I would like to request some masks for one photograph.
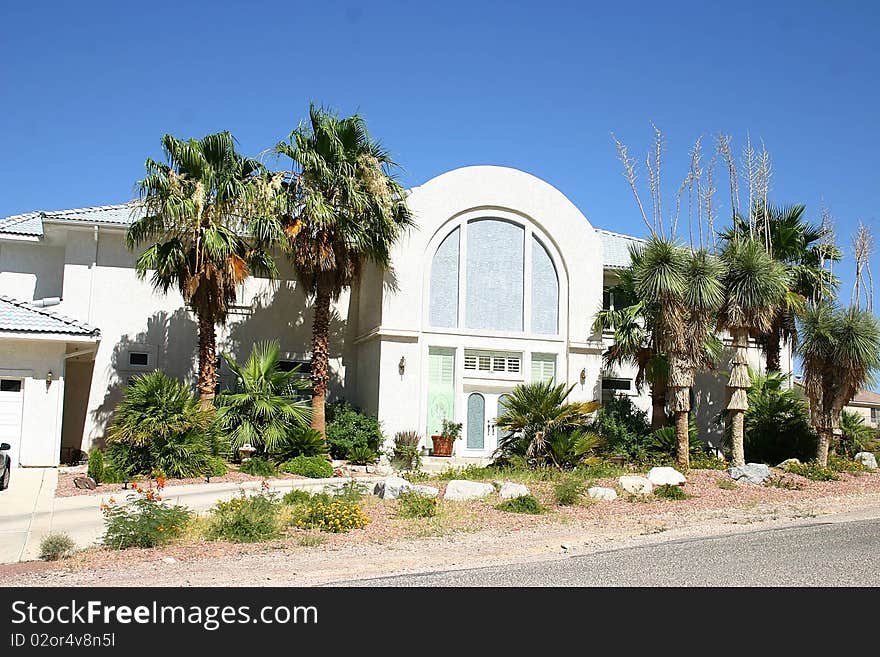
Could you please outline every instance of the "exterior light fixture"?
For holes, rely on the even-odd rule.
[[[46,378],[46,386],[47,390],[48,390],[50,386],[53,379],[53,373],[50,369],[47,373]]]
[[[129,480],[127,475],[123,475],[123,489],[127,491],[128,487]]]
[[[403,376],[405,371],[406,363],[405,356],[401,356],[400,360],[398,364],[398,370],[400,375]]]
[[[580,373],[579,377],[580,383],[583,387],[586,381],[586,370],[587,369],[583,368]]]

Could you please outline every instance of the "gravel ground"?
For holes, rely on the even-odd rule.
[[[583,506],[553,507],[550,512],[536,516],[505,513],[495,509],[498,499],[466,503],[442,503],[440,516],[430,519],[409,520],[397,517],[396,504],[367,496],[363,506],[373,521],[364,529],[336,535],[292,529],[286,539],[255,545],[192,541],[162,548],[117,552],[106,549],[90,549],[56,563],[31,562],[0,567],[4,586],[150,585],[312,585],[356,578],[485,565],[625,546],[650,540],[744,530],[767,525],[799,521],[819,515],[880,507],[880,473],[858,476],[843,474],[837,482],[813,482],[791,474],[785,477],[802,485],[801,491],[741,484],[732,490],[720,489],[717,482],[727,477],[722,471],[690,471],[684,490],[695,497],[679,501],[660,500],[599,502]],[[531,481],[529,487],[548,507],[552,502],[552,483]],[[595,482],[613,486],[614,478]]]

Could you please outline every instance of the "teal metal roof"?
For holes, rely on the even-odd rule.
[[[98,337],[100,333],[99,329],[90,325],[41,308],[34,307],[25,302],[8,297],[0,295],[0,331],[9,332],[66,334],[73,335]]]
[[[646,242],[644,239],[637,238],[597,228],[596,230],[602,243],[603,251],[603,267],[620,269],[628,267],[630,263],[630,247],[633,246],[639,247]]]

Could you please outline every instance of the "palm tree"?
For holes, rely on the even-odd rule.
[[[258,207],[264,188],[260,162],[237,154],[231,133],[222,132],[209,135],[200,140],[181,140],[167,134],[161,140],[167,163],[146,159],[147,175],[138,184],[143,214],[131,224],[126,235],[126,245],[132,250],[149,243],[136,262],[137,275],[142,279],[150,275],[153,286],[165,293],[175,286],[198,319],[199,355],[198,389],[202,406],[212,405],[216,383],[216,324],[225,322],[229,306],[235,301],[238,287],[251,275],[274,276],[277,269],[261,240],[246,239],[245,235],[263,235],[273,218],[259,216]]]
[[[414,224],[405,199],[405,191],[391,172],[395,165],[381,145],[369,136],[364,119],[358,115],[342,118],[311,105],[309,122],[301,125],[289,135],[288,141],[277,144],[275,152],[292,158],[293,171],[286,186],[286,205],[281,214],[287,249],[297,277],[306,295],[314,301],[312,336],[312,427],[325,435],[325,402],[329,377],[328,367],[330,307],[343,291],[358,281],[364,266],[370,262],[382,269],[389,268],[391,250],[406,229]]]
[[[238,364],[231,355],[225,352],[221,354],[236,377],[236,384],[232,390],[221,393],[217,399],[218,410],[217,414],[218,424],[228,432],[233,449],[237,449],[247,443],[262,448],[267,452],[275,452],[282,448],[296,430],[308,426],[311,413],[310,405],[296,397],[297,392],[307,389],[308,385],[300,379],[298,367],[285,372],[279,368],[280,349],[277,340],[255,344],[247,361],[243,364]]]
[[[568,387],[564,384],[554,385],[550,380],[518,385],[505,399],[504,412],[496,418],[496,426],[506,433],[498,448],[498,454],[517,454],[526,458],[530,464],[543,465],[550,463],[561,466],[557,438],[561,434],[573,434],[571,449],[576,453],[585,453],[596,447],[597,439],[593,433],[581,431],[590,423],[590,415],[600,407],[597,402],[566,402],[574,386]]]
[[[707,365],[715,350],[713,343],[712,321],[722,301],[721,266],[716,257],[703,250],[694,251],[682,248],[674,242],[654,235],[642,249],[631,249],[631,262],[634,292],[649,311],[649,324],[653,327],[652,338],[654,349],[665,356],[668,366],[667,389],[666,398],[675,419],[675,432],[678,445],[676,461],[682,469],[689,468],[689,441],[688,422],[690,410],[690,394],[696,370]]]
[[[840,250],[828,240],[828,229],[807,222],[804,217],[805,206],[800,204],[782,207],[772,206],[765,208],[761,203],[754,205],[752,221],[755,233],[768,240],[765,247],[774,259],[784,264],[789,276],[788,291],[783,303],[779,305],[767,329],[755,333],[755,339],[765,355],[767,372],[780,372],[780,351],[783,341],[797,345],[796,317],[803,309],[806,302],[833,298],[839,281],[823,264],[840,261]],[[721,237],[729,243],[738,235],[749,235],[749,218],[738,214],[734,218],[734,226],[721,233]]]
[[[748,343],[749,337],[768,332],[786,301],[789,277],[784,265],[770,256],[761,241],[745,236],[738,236],[731,241],[727,242],[721,255],[724,266],[724,302],[718,318],[718,327],[730,332],[734,352],[728,384],[731,396],[726,408],[730,413],[732,449],[732,461],[735,466],[744,466],[744,416],[748,406],[748,391],[751,385],[748,363]]]
[[[856,412],[843,410],[839,418],[840,432],[840,437],[833,450],[850,458],[863,451],[874,451],[877,445],[877,430],[866,424],[864,416]]]
[[[805,392],[809,400],[811,421],[819,436],[817,460],[820,465],[827,465],[828,451],[834,434],[838,429],[843,408],[863,386],[869,383],[880,366],[880,323],[869,311],[854,307],[842,309],[829,302],[822,302],[808,308],[804,313],[801,322],[801,340],[798,352],[803,362]]]

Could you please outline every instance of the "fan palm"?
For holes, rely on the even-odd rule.
[[[543,465],[549,462],[561,466],[554,457],[552,442],[554,435],[574,432],[587,426],[590,421],[590,415],[600,407],[597,402],[566,402],[574,386],[568,387],[564,384],[554,385],[550,380],[519,385],[505,398],[504,412],[496,418],[496,426],[508,433],[499,446],[499,452],[511,451],[515,443],[523,447],[524,456],[532,464]],[[586,453],[596,445],[591,435],[581,433],[576,436],[575,445],[579,453]]]
[[[724,302],[718,317],[718,327],[730,332],[734,352],[728,384],[730,396],[727,408],[730,413],[732,452],[732,459],[735,466],[744,465],[744,415],[748,407],[748,390],[751,384],[749,373],[747,352],[749,336],[768,332],[786,301],[788,290],[789,276],[784,265],[770,256],[762,243],[755,239],[743,236],[727,242],[720,258],[724,264]]]
[[[839,440],[835,447],[835,451],[851,458],[860,451],[874,451],[877,445],[877,430],[866,424],[864,416],[856,412],[843,410],[840,416],[839,423],[841,432]]]
[[[266,452],[276,452],[283,448],[297,430],[308,426],[311,410],[309,405],[295,395],[309,386],[299,378],[298,367],[285,372],[279,368],[279,343],[274,341],[255,344],[245,364],[238,364],[228,352],[222,354],[236,378],[236,384],[233,390],[221,393],[218,397],[217,422],[228,432],[233,448],[237,449],[246,443],[262,448]]]
[[[209,135],[200,140],[181,140],[166,134],[161,141],[168,162],[146,161],[147,176],[138,183],[142,213],[130,226],[126,235],[126,244],[131,250],[148,245],[136,262],[137,275],[142,279],[150,275],[153,286],[165,293],[175,286],[198,319],[199,355],[198,389],[203,406],[212,404],[216,382],[216,324],[225,322],[229,306],[235,302],[238,287],[251,275],[274,276],[276,266],[261,241],[244,237],[264,234],[265,227],[257,209],[264,189],[260,162],[237,154],[233,137],[227,131]]]
[[[838,429],[843,408],[861,388],[872,381],[874,373],[880,368],[880,324],[870,312],[856,307],[842,309],[829,302],[822,302],[808,308],[803,315],[800,328],[802,337],[798,352],[803,362],[805,392],[809,400],[811,421],[819,436],[817,460],[821,465],[827,465],[828,452],[834,432]]]
[[[390,172],[396,166],[382,146],[369,136],[364,119],[358,115],[342,118],[312,105],[310,109],[310,119],[291,133],[287,141],[277,144],[276,152],[291,158],[294,170],[287,186],[286,205],[281,214],[288,253],[297,277],[305,292],[315,302],[312,333],[312,427],[325,435],[325,402],[329,377],[328,367],[330,307],[343,291],[359,280],[363,267],[369,262],[383,269],[389,267],[391,250],[406,229],[413,225],[403,188]]]

